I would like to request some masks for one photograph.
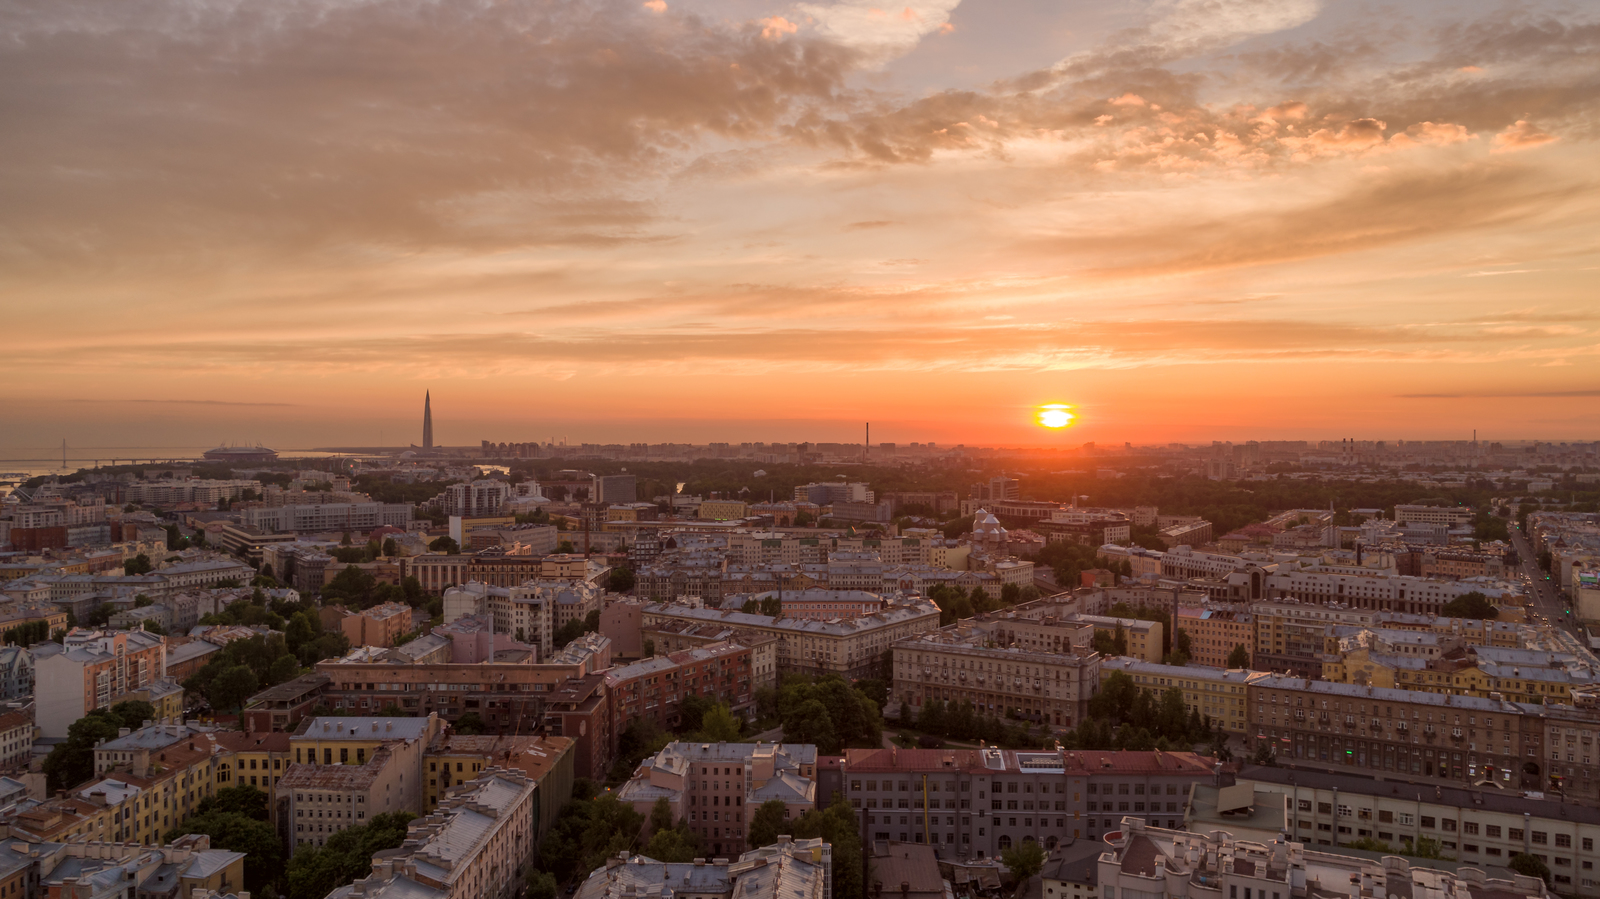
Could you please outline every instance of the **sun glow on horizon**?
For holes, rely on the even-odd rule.
[[[1076,418],[1074,414],[1068,411],[1072,406],[1057,403],[1041,405],[1036,419],[1040,426],[1049,429],[1062,429],[1070,426]]]

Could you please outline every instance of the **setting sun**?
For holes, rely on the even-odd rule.
[[[1068,427],[1074,421],[1075,417],[1071,412],[1066,411],[1072,407],[1064,404],[1048,404],[1040,407],[1038,422],[1042,427],[1056,429]]]

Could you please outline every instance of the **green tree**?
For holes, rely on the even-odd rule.
[[[572,641],[582,636],[584,632],[582,619],[572,619],[558,629],[553,636],[553,643],[556,650],[564,647]]]
[[[101,741],[116,739],[122,725],[119,719],[107,710],[95,709],[69,726],[66,739],[53,748],[42,764],[42,769],[46,775],[48,789],[52,792],[76,786],[94,775],[94,747]]]
[[[725,703],[718,703],[703,714],[702,721],[697,739],[703,742],[737,742],[742,734],[742,724],[739,718],[733,714]]]
[[[611,570],[608,577],[608,589],[614,593],[626,593],[634,588],[636,581],[636,575],[632,569],[624,567],[618,567]]]
[[[782,800],[772,799],[761,804],[752,816],[748,832],[749,844],[751,848],[758,848],[776,843],[777,837],[787,832],[789,824],[787,806]]]
[[[696,836],[683,829],[670,828],[653,833],[644,850],[644,855],[650,858],[669,863],[687,863],[700,856],[699,842]]]
[[[1038,843],[1031,839],[1024,839],[1010,848],[1002,850],[1001,861],[1011,872],[1018,882],[1027,880],[1040,872],[1046,859],[1046,853]]]
[[[547,872],[539,870],[533,866],[529,866],[525,875],[526,899],[556,899],[558,892],[558,884],[554,876]]]
[[[1240,644],[1235,647],[1230,653],[1226,661],[1227,667],[1231,669],[1248,669],[1250,666],[1250,654],[1248,650],[1244,645]]]
[[[1497,610],[1491,601],[1481,592],[1473,591],[1461,595],[1443,606],[1440,611],[1441,617],[1465,618],[1485,620],[1494,620],[1497,616]]]
[[[448,536],[442,536],[429,543],[429,549],[435,552],[452,555],[459,554],[460,548],[456,541],[452,538]]]
[[[133,558],[124,562],[124,567],[125,575],[130,576],[147,574],[154,568],[148,555],[141,553]]]
[[[213,813],[224,814],[237,814],[254,820],[269,821],[268,795],[253,784],[240,784],[231,787],[219,788],[215,794],[203,798],[197,807],[197,814],[204,815]]]
[[[480,735],[485,733],[487,728],[478,712],[474,711],[469,711],[462,714],[455,722],[454,729],[458,734],[467,735]]]
[[[392,557],[398,555],[398,546],[395,540],[391,537],[387,537],[383,540],[382,547],[382,555],[386,557]]]
[[[865,886],[862,876],[862,849],[855,812],[841,791],[826,809],[811,809],[795,820],[789,829],[790,835],[798,839],[822,838],[831,844],[833,855],[834,887],[833,896],[837,899],[865,899]]]
[[[253,894],[277,879],[282,869],[282,846],[273,827],[268,822],[245,814],[214,810],[192,816],[165,835],[167,843],[185,834],[205,834],[210,837],[212,848],[245,853],[244,884]]]
[[[223,672],[212,682],[208,696],[214,709],[218,711],[240,709],[246,700],[258,690],[259,682],[255,673],[249,666],[241,664],[232,667]]]
[[[675,824],[670,803],[666,797],[661,797],[653,804],[649,820],[649,828],[651,832],[655,833],[672,828]]]
[[[684,697],[679,706],[679,718],[678,727],[680,731],[693,733],[700,730],[705,716],[716,704],[714,700],[708,697],[697,694],[689,694]]]
[[[323,847],[305,846],[295,852],[289,862],[287,872],[289,899],[322,899],[330,892],[370,873],[372,854],[400,847],[405,838],[411,814],[407,812],[377,814],[367,824],[355,826],[330,836]]]
[[[786,741],[815,744],[821,753],[830,755],[837,754],[840,748],[839,739],[827,709],[819,700],[811,699],[803,703],[792,716],[786,718],[783,727]]]
[[[1507,865],[1510,869],[1520,874],[1533,877],[1537,877],[1549,884],[1551,873],[1549,868],[1545,863],[1535,856],[1527,853],[1518,853],[1510,857]]]
[[[269,671],[268,683],[274,685],[286,682],[298,676],[300,672],[300,666],[298,661],[293,655],[285,654],[274,661]]]
[[[642,648],[642,657],[647,658],[654,658],[656,651],[655,641],[652,639],[645,639]]]

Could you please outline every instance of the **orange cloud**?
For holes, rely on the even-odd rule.
[[[1494,136],[1492,152],[1499,153],[1520,151],[1533,148],[1557,141],[1558,137],[1542,131],[1526,120],[1519,120]]]
[[[759,20],[762,27],[761,36],[768,40],[780,40],[783,36],[794,34],[799,30],[797,25],[780,16],[776,16]]]

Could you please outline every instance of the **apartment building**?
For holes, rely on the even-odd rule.
[[[623,731],[637,721],[647,720],[662,732],[676,729],[681,723],[679,716],[683,701],[693,696],[724,703],[737,715],[742,715],[752,706],[754,690],[750,649],[735,643],[723,642],[685,649],[604,671],[613,724],[611,730],[614,751]]]
[[[1491,781],[1507,789],[1542,789],[1543,708],[1503,700],[1399,690],[1258,674],[1249,683],[1250,731],[1255,741],[1273,746],[1283,757],[1467,783]]]
[[[36,720],[42,736],[64,738],[70,725],[94,709],[110,706],[117,697],[153,683],[166,675],[165,638],[142,631],[107,631],[75,629],[65,636],[65,644],[43,643],[33,647],[36,671]]]
[[[931,602],[918,596],[870,615],[836,621],[778,618],[729,610],[698,608],[687,604],[653,603],[642,609],[644,638],[653,639],[655,626],[677,622],[731,626],[777,637],[778,673],[791,671],[815,674],[836,673],[850,679],[876,676],[884,661],[884,656],[897,640],[938,629],[939,609]]]
[[[133,891],[149,899],[175,899],[180,896],[196,899],[218,899],[241,890],[246,854],[211,848],[209,835],[188,833],[167,844],[138,844],[99,840],[64,842],[44,840],[14,823],[11,837],[0,851],[0,888],[8,897],[50,899],[114,899]]]
[[[0,713],[0,769],[10,771],[26,765],[31,759],[36,730],[31,713],[23,711]]]
[[[894,643],[892,694],[903,704],[917,710],[933,699],[947,703],[970,702],[981,715],[1012,716],[1060,727],[1073,727],[1086,717],[1089,698],[1099,689],[1099,655],[1093,651],[1065,653],[1024,649],[1016,646],[996,647],[988,632],[972,627],[921,635]]]
[[[1133,657],[1159,662],[1165,656],[1164,627],[1161,622],[1108,616],[1076,614],[1066,620],[1092,626],[1095,632],[1113,638],[1120,634],[1127,641],[1127,654]]]
[[[1307,602],[1343,604],[1355,609],[1380,610],[1438,615],[1445,604],[1469,592],[1479,592],[1500,603],[1522,604],[1524,600],[1518,590],[1502,582],[1475,580],[1444,581],[1410,576],[1360,573],[1350,569],[1333,570],[1312,568],[1270,574],[1266,579],[1267,594],[1271,599],[1291,598]]]
[[[574,771],[574,740],[564,737],[540,736],[463,735],[440,731],[426,752],[425,812],[432,812],[447,798],[451,788],[475,780],[491,767],[518,770],[535,781],[538,798],[535,819],[541,837],[558,815],[560,807],[570,798]]]
[[[1398,850],[1407,840],[1416,846],[1423,839],[1437,841],[1443,854],[1465,865],[1504,867],[1511,856],[1521,853],[1534,855],[1551,868],[1553,889],[1564,895],[1600,897],[1600,876],[1596,872],[1596,840],[1600,838],[1600,810],[1547,798],[1531,798],[1515,792],[1468,790],[1453,786],[1433,786],[1395,790],[1393,786],[1351,773],[1290,771],[1262,766],[1245,766],[1238,775],[1238,783],[1287,797],[1290,813],[1287,830],[1292,840],[1307,845],[1333,845],[1371,838]]]
[[[1209,604],[1205,607],[1180,607],[1174,627],[1185,631],[1189,638],[1191,661],[1199,665],[1220,668],[1227,667],[1229,657],[1235,648],[1244,647],[1247,653],[1255,643],[1255,630],[1253,618],[1246,605]]]
[[[1394,508],[1394,521],[1398,524],[1417,523],[1443,525],[1449,528],[1471,527],[1474,521],[1476,513],[1472,507],[1457,506],[1452,507],[1406,504],[1397,504]]]
[[[1400,856],[1387,856],[1377,860],[1351,855],[1315,851],[1298,842],[1275,841],[1270,844],[1241,840],[1220,829],[1202,834],[1151,826],[1138,819],[1130,819],[1098,860],[1096,879],[1105,899],[1141,899],[1152,896],[1187,896],[1193,899],[1220,899],[1244,894],[1261,899],[1273,894],[1284,899],[1298,895],[1366,897],[1401,896],[1494,896],[1503,899],[1548,899],[1551,895],[1540,878],[1514,874],[1510,879],[1490,879],[1482,869],[1464,867],[1453,870],[1421,864],[1412,867]]]
[[[267,532],[319,533],[329,531],[369,531],[375,528],[389,526],[405,530],[411,520],[412,506],[407,503],[368,503],[299,504],[245,509],[241,514],[241,524],[245,527]]]
[[[1332,629],[1343,626],[1374,627],[1384,619],[1373,610],[1352,608],[1338,604],[1292,600],[1273,600],[1254,603],[1250,606],[1255,628],[1252,656],[1253,666],[1259,670],[1286,671],[1320,678],[1328,639]]]
[[[1125,819],[1180,825],[1189,784],[1211,772],[1205,760],[1190,752],[1009,751],[990,747],[977,750],[846,749],[840,772],[850,803],[866,816],[865,830],[872,840],[894,840],[937,846],[946,856],[989,858],[1028,839],[1050,850],[1077,839],[1095,840],[1122,827]]]
[[[726,642],[737,644],[750,650],[752,688],[758,690],[763,687],[776,687],[778,678],[777,655],[778,638],[770,634],[717,624],[704,624],[688,621],[679,621],[653,625],[648,631],[655,653],[664,654]]]
[[[363,824],[377,814],[401,811],[420,812],[425,804],[425,752],[443,726],[437,715],[422,718],[318,718],[289,740],[294,760],[276,783],[277,795],[283,804],[283,821],[287,824],[292,852],[304,846],[322,846],[335,833]]]
[[[748,515],[748,506],[744,501],[721,499],[708,499],[701,503],[698,512],[698,517],[705,520],[716,521],[725,521],[743,519]]]
[[[1195,712],[1232,734],[1246,734],[1249,726],[1248,704],[1249,700],[1248,686],[1252,672],[1245,669],[1229,669],[1196,665],[1174,666],[1127,658],[1108,658],[1100,661],[1100,677],[1103,681],[1111,672],[1120,672],[1131,678],[1138,687],[1153,694],[1158,701],[1166,690],[1177,688],[1183,692],[1186,710]]]
[[[413,662],[403,658],[375,657],[355,651],[345,658],[319,662],[315,670],[331,679],[323,689],[323,701],[336,710],[370,714],[392,703],[409,714],[425,716],[433,712],[452,722],[468,711],[476,712],[489,727],[523,733],[534,728],[549,697],[566,681],[609,667],[609,651],[582,643],[567,648],[571,656],[535,663],[523,652],[485,662]]]
[[[609,771],[613,759],[610,704],[604,675],[590,674],[565,681],[548,697],[543,709],[543,728],[547,735],[568,737],[574,739],[574,770],[577,776],[593,779],[604,778]]]
[[[832,846],[818,838],[796,840],[781,835],[775,844],[747,851],[731,862],[729,858],[701,859],[683,863],[666,863],[638,855],[619,854],[589,876],[578,888],[576,899],[625,899],[648,895],[669,883],[672,894],[683,899],[832,899]],[[889,871],[887,859],[881,868]],[[938,881],[937,869],[932,876]]]
[[[503,506],[512,494],[513,488],[507,482],[491,479],[480,479],[447,486],[437,499],[440,510],[447,515],[466,517],[490,516],[499,514]]]
[[[830,561],[830,588],[760,595],[751,598],[760,599],[770,596],[781,599],[782,617],[821,620],[860,617],[882,611],[886,606],[886,600],[880,592],[883,581],[881,564],[874,566],[863,587],[836,587],[832,585],[833,566]]]
[[[467,615],[486,615],[492,619],[496,633],[512,635],[515,639],[538,647],[542,659],[554,653],[554,634],[571,621],[583,621],[590,613],[601,609],[605,594],[604,588],[588,577],[538,577],[510,587],[497,587],[475,582],[447,589],[444,595],[444,619],[447,624]]]
[[[41,840],[100,840],[160,844],[162,836],[194,813],[203,799],[215,795],[220,754],[209,734],[189,732],[147,756],[146,760],[107,768],[88,783],[71,789],[66,795],[48,803],[45,818],[33,819]]]
[[[8,644],[0,647],[0,701],[12,701],[32,697],[34,693],[35,677],[35,655],[25,647]]]
[[[321,612],[324,629],[339,630],[349,641],[352,646],[393,647],[397,639],[413,630],[412,608],[404,603],[390,602],[354,612],[337,606],[324,606]]]
[[[665,798],[673,810],[674,820],[686,821],[716,856],[735,852],[745,847],[750,819],[765,801],[783,800],[791,820],[816,806],[817,747],[807,744],[673,742],[645,762],[631,780],[621,788],[617,797],[647,816],[657,799]]]

